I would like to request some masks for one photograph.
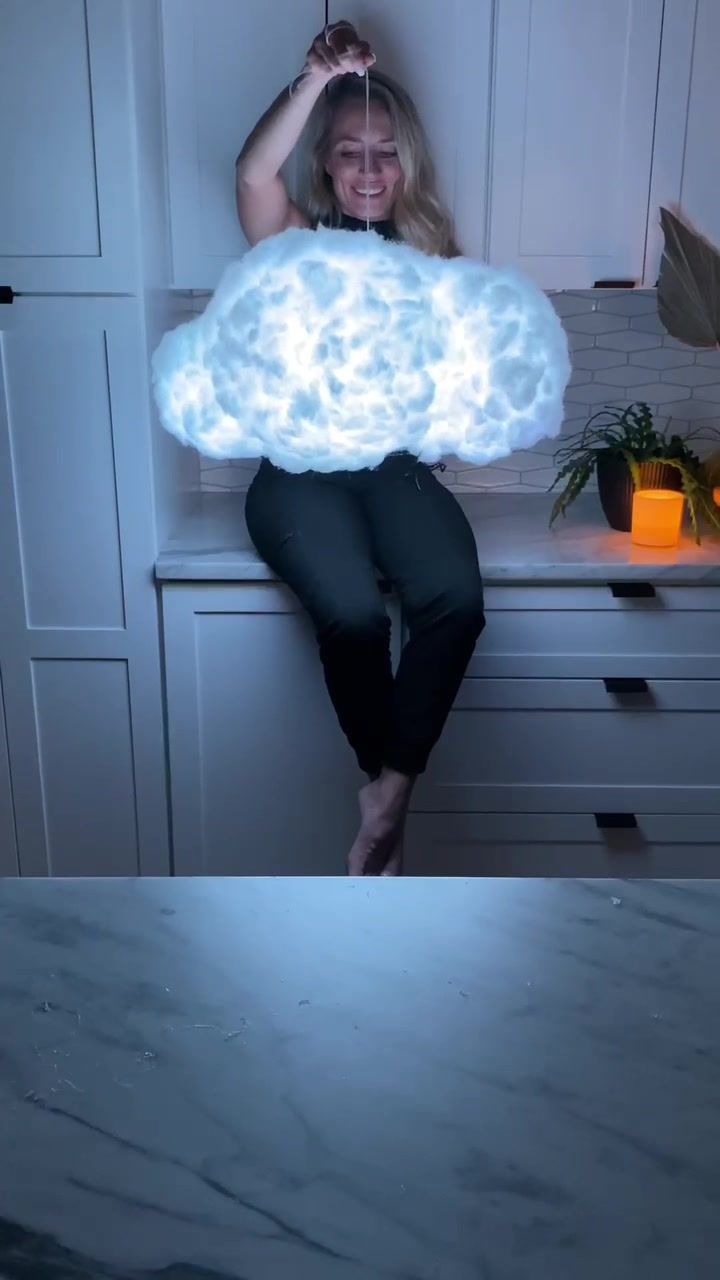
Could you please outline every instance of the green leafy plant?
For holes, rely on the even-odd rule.
[[[641,484],[641,463],[656,462],[671,466],[679,472],[697,543],[701,542],[698,517],[703,517],[720,532],[720,511],[714,504],[711,480],[700,459],[690,446],[690,441],[702,439],[720,439],[720,434],[713,428],[686,433],[683,437],[677,434],[668,435],[655,430],[651,408],[646,402],[635,402],[621,412],[607,406],[591,416],[583,429],[567,439],[567,443],[553,457],[560,469],[549,491],[565,480],[564,491],[555,500],[549,521],[550,527],[560,514],[565,516],[568,508],[584,488],[594,473],[600,455],[608,454],[625,459],[636,490]],[[610,415],[611,422],[593,427],[592,423],[604,414]]]

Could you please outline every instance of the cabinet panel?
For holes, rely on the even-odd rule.
[[[621,734],[635,715],[652,714],[660,724],[663,716],[677,712],[708,714],[711,725],[720,711],[720,680],[649,680],[644,689],[636,688],[622,678],[608,681],[584,679],[509,679],[470,679],[463,680],[455,704],[458,711],[498,711],[513,710],[525,711],[613,713]]]
[[[717,137],[716,123],[720,115],[720,79],[717,74],[717,61],[720,48],[720,7],[715,0],[665,0],[652,181],[650,195],[646,275],[647,286],[654,286],[658,276],[664,241],[659,216],[660,205],[670,208],[716,245],[720,245],[720,193],[718,184]]]
[[[503,876],[607,878],[716,878],[720,864],[719,817],[639,813],[637,828],[630,830],[598,830],[592,814],[514,813],[409,814],[404,843],[405,874],[421,876]]]
[[[414,813],[443,814],[511,812],[517,815],[541,813],[560,815],[587,813],[635,814],[643,812],[713,816],[720,823],[720,785],[694,786],[635,785],[630,778],[617,785],[577,784],[526,784],[516,781],[493,784],[488,782],[456,783],[452,778],[433,775],[433,761],[431,757],[430,767],[418,782],[412,797],[410,809]]]
[[[649,200],[644,283],[646,287],[656,287],[664,242],[659,213],[661,205],[677,212],[682,187],[691,81],[693,74],[693,52],[697,0],[665,0],[658,81],[652,171]],[[715,0],[709,1],[715,8]]]
[[[0,365],[0,545],[3,549],[3,571],[0,575],[0,650],[21,874],[167,874],[169,861],[161,670],[153,565],[155,554],[149,409],[141,303],[131,298],[22,298],[2,309]]]
[[[17,875],[19,870],[15,834],[14,812],[5,721],[2,674],[0,671],[0,877]]]
[[[0,169],[6,180],[0,211],[0,282],[24,292],[130,292],[137,264],[137,240],[134,231],[130,82],[125,4],[87,0],[0,0]]]
[[[226,265],[243,255],[248,246],[238,221],[235,203],[234,162],[247,135],[278,94],[301,70],[308,45],[324,24],[324,0],[273,0],[270,21],[267,0],[170,0],[162,0],[162,18],[174,287],[215,289]],[[291,194],[296,192],[296,147],[282,171]]]
[[[2,313],[5,403],[12,462],[18,538],[23,571],[23,593],[27,625],[36,628],[121,628],[125,625],[117,492],[106,331],[87,310],[65,312],[59,327],[57,311],[29,312],[27,300],[21,299]]]
[[[617,277],[642,281],[663,7],[663,0],[603,0],[603,4],[578,4],[576,0],[505,0],[497,7],[489,259],[494,266],[516,266],[544,289],[589,288],[598,280]]]
[[[435,751],[413,797],[413,808],[451,808],[444,799],[449,791],[464,795],[466,809],[492,808],[486,796],[501,788],[595,789],[664,787],[688,797],[714,790],[720,803],[715,743],[720,702],[720,682],[686,681],[657,681],[649,685],[649,693],[625,696],[608,693],[600,681],[562,680],[470,680],[464,680]],[[702,811],[693,803],[687,803],[690,811]]]
[[[651,598],[614,596],[609,586],[567,586],[487,587],[485,593],[487,623],[466,672],[469,677],[593,677],[632,676],[656,678],[720,679],[720,588],[658,586]]]
[[[357,790],[366,781],[339,726],[327,692],[313,627],[290,589],[269,585],[238,587],[165,587],[162,593],[165,648],[175,874],[248,875],[344,875],[346,858],[359,826]],[[388,610],[393,621],[393,658],[397,664],[399,627],[397,604],[390,601]]]
[[[444,0],[442,5],[406,0],[328,0],[329,21],[352,20],[362,38],[369,41],[377,57],[376,68],[397,80],[412,96],[427,135],[442,198],[454,216],[459,244],[466,255],[481,259],[486,257],[487,139],[490,107],[492,0]]]
[[[132,721],[127,661],[66,659],[32,661],[33,718],[37,728],[38,760],[42,799],[42,817],[46,846],[46,864],[42,871],[54,876],[123,876],[140,874],[140,854],[135,807],[133,768]]]
[[[693,36],[692,73],[687,111],[687,122],[680,201],[683,214],[694,223],[698,230],[716,245],[720,247],[720,194],[717,122],[720,117],[720,79],[718,75],[718,57],[720,53],[720,7],[715,0],[697,0]]]

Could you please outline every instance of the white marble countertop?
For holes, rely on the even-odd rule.
[[[629,534],[615,532],[607,526],[596,493],[581,494],[564,519],[560,517],[551,530],[547,526],[555,494],[461,494],[456,495],[475,532],[481,569],[485,583],[628,580],[720,584],[720,535],[705,533],[700,547],[685,528],[679,547],[667,550],[643,549],[632,545]],[[155,562],[157,581],[277,581],[277,577],[259,556],[251,542],[244,518],[245,494],[239,492],[223,494],[200,492],[187,496],[187,510]]]
[[[717,1280],[720,1249],[720,1025],[717,989],[720,885],[712,881],[290,877],[7,880],[0,884],[0,1109],[0,1275],[6,1280],[524,1280]]]

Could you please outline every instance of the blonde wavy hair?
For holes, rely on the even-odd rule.
[[[370,102],[383,106],[389,114],[403,177],[399,186],[392,215],[400,240],[428,254],[449,259],[463,254],[456,242],[452,216],[438,194],[436,175],[427,137],[413,100],[401,86],[387,75],[370,68],[369,75]],[[364,80],[351,73],[334,79],[318,100],[309,119],[304,146],[307,156],[304,208],[312,225],[338,226],[341,218],[331,179],[325,170],[335,112],[344,102],[360,100],[364,105],[366,93]]]

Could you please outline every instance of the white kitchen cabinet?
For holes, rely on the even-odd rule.
[[[248,246],[237,220],[234,190],[234,161],[248,133],[282,88],[300,72],[307,47],[326,19],[323,0],[275,0],[272,23],[267,23],[266,0],[245,0],[241,6],[229,0],[163,0],[164,63],[167,110],[167,138],[175,287],[215,289],[225,266],[243,254]],[[341,4],[331,0],[328,9],[330,22],[346,17],[375,48],[378,68],[398,79],[414,98],[430,142],[442,196],[454,214],[461,246],[468,255],[485,256],[486,138],[489,109],[491,0],[452,0],[443,6],[406,0],[348,0]],[[302,181],[303,137],[282,170],[290,192],[297,197]]]
[[[487,622],[439,742],[413,792],[405,844],[408,874],[502,875],[714,875],[720,855],[720,801],[715,742],[720,711],[720,588],[657,585],[649,597],[647,582],[610,586],[561,584],[486,587]],[[312,627],[292,591],[276,582],[186,584],[181,581],[163,583],[163,628],[166,663],[175,872],[179,874],[340,874],[357,826],[356,790],[363,780],[327,695]],[[399,603],[391,598],[394,667],[399,660],[402,637]]]
[[[313,626],[293,593],[282,584],[163,585],[162,595],[175,875],[342,875],[359,823],[357,791],[367,780],[338,724],[326,687]],[[399,617],[396,604],[389,599],[394,665],[398,660]]]
[[[663,0],[605,0],[597,4],[566,0],[499,0],[495,35],[489,254],[492,266],[517,268],[545,289],[590,288],[599,280],[626,279],[642,283],[650,179],[652,170],[655,104],[663,18]]]
[[[17,876],[19,869],[15,833],[14,814],[6,729],[5,721],[2,672],[0,669],[0,876]]]
[[[167,126],[167,152],[173,264],[173,285],[177,288],[214,289],[227,265],[243,255],[248,246],[238,220],[235,201],[235,159],[255,123],[282,90],[300,73],[308,46],[324,23],[324,0],[273,0],[270,9],[266,0],[162,0],[162,27]],[[290,191],[295,195],[297,148],[281,171]]]
[[[0,201],[0,284],[28,293],[131,292],[137,286],[138,230],[134,217],[131,82],[125,3],[105,0],[0,0],[0,171],[3,175],[3,197]]]
[[[484,260],[486,247],[488,134],[492,72],[492,0],[420,0],[328,0],[329,21],[352,20],[362,39],[368,40],[377,56],[376,67],[398,81],[410,94],[416,106],[429,141],[441,196],[453,215],[460,247],[468,256]]]
[[[651,287],[656,283],[660,252],[658,205],[678,203],[717,242],[717,166],[711,163],[720,93],[713,54],[720,38],[718,6],[711,0],[611,0],[595,5],[562,0],[398,0],[328,0],[329,21],[349,18],[376,50],[378,65],[405,86],[413,97],[428,136],[441,194],[453,214],[463,252],[499,267],[515,266],[544,289],[590,288],[598,281],[620,279]],[[223,269],[247,249],[234,206],[234,160],[246,135],[280,90],[299,72],[308,43],[325,21],[321,0],[277,0],[268,25],[264,0],[206,0],[163,0],[164,78],[175,287],[215,289]],[[293,196],[302,192],[303,138],[282,170]]]
[[[717,878],[720,861],[720,815],[693,815],[643,812],[614,814],[586,812],[570,813],[500,811],[488,813],[409,814],[405,839],[405,874],[420,876],[558,877],[626,879],[653,878]],[[609,825],[612,821],[635,818],[634,825]]]
[[[489,586],[485,588],[486,627],[478,641],[441,739],[413,793],[410,807],[416,812],[494,811],[576,813],[602,809],[697,814],[720,813],[720,785],[717,774],[715,741],[720,710],[720,587],[627,581],[580,585],[568,583]]]
[[[20,298],[0,309],[0,543],[3,559],[0,581],[0,657],[20,867],[22,875],[107,875],[168,874],[169,852],[159,634],[152,567],[156,552],[153,519],[152,475],[141,301],[131,298]]]

